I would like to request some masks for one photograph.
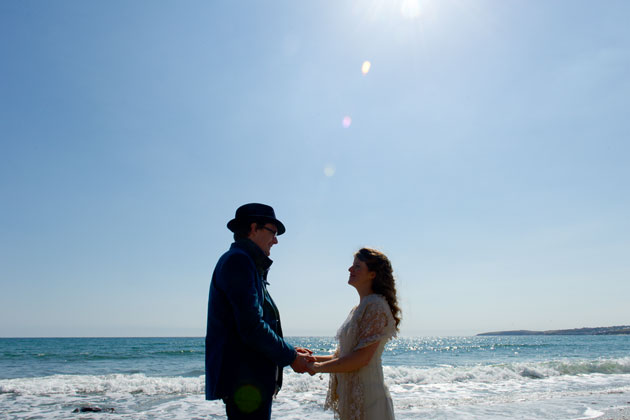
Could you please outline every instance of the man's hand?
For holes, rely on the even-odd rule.
[[[315,372],[313,369],[313,363],[315,360],[310,354],[305,352],[301,352],[298,350],[297,356],[291,365],[291,368],[297,373],[303,373],[308,372],[311,376],[315,374]]]
[[[307,355],[311,356],[313,352],[307,348],[300,347],[296,347],[295,350],[299,353],[307,354]]]

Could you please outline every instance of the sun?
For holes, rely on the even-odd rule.
[[[420,4],[419,0],[402,0],[400,10],[403,17],[409,19],[415,19],[419,17],[421,11]]]

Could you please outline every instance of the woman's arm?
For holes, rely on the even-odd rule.
[[[355,371],[367,365],[370,361],[377,349],[380,342],[379,340],[365,347],[358,349],[346,356],[339,358],[333,358],[333,356],[316,356],[319,358],[327,358],[324,361],[316,360],[313,369],[316,373],[333,373],[350,372]]]
[[[334,358],[334,355],[319,355],[315,356],[311,356],[315,359],[314,362],[323,362],[328,361]]]

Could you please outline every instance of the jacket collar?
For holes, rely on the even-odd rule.
[[[252,258],[259,273],[263,278],[266,284],[270,284],[266,281],[267,273],[273,262],[270,258],[266,256],[259,246],[249,239],[241,239],[236,241],[232,244],[232,248],[238,248],[243,250]]]

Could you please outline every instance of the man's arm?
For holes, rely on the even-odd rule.
[[[261,352],[280,366],[286,366],[297,361],[300,366],[302,360],[298,361],[298,352],[281,337],[277,335],[269,325],[263,319],[262,303],[259,299],[256,287],[257,276],[254,264],[248,256],[236,252],[226,260],[221,271],[221,287],[225,293],[233,309],[239,335],[245,343]]]

